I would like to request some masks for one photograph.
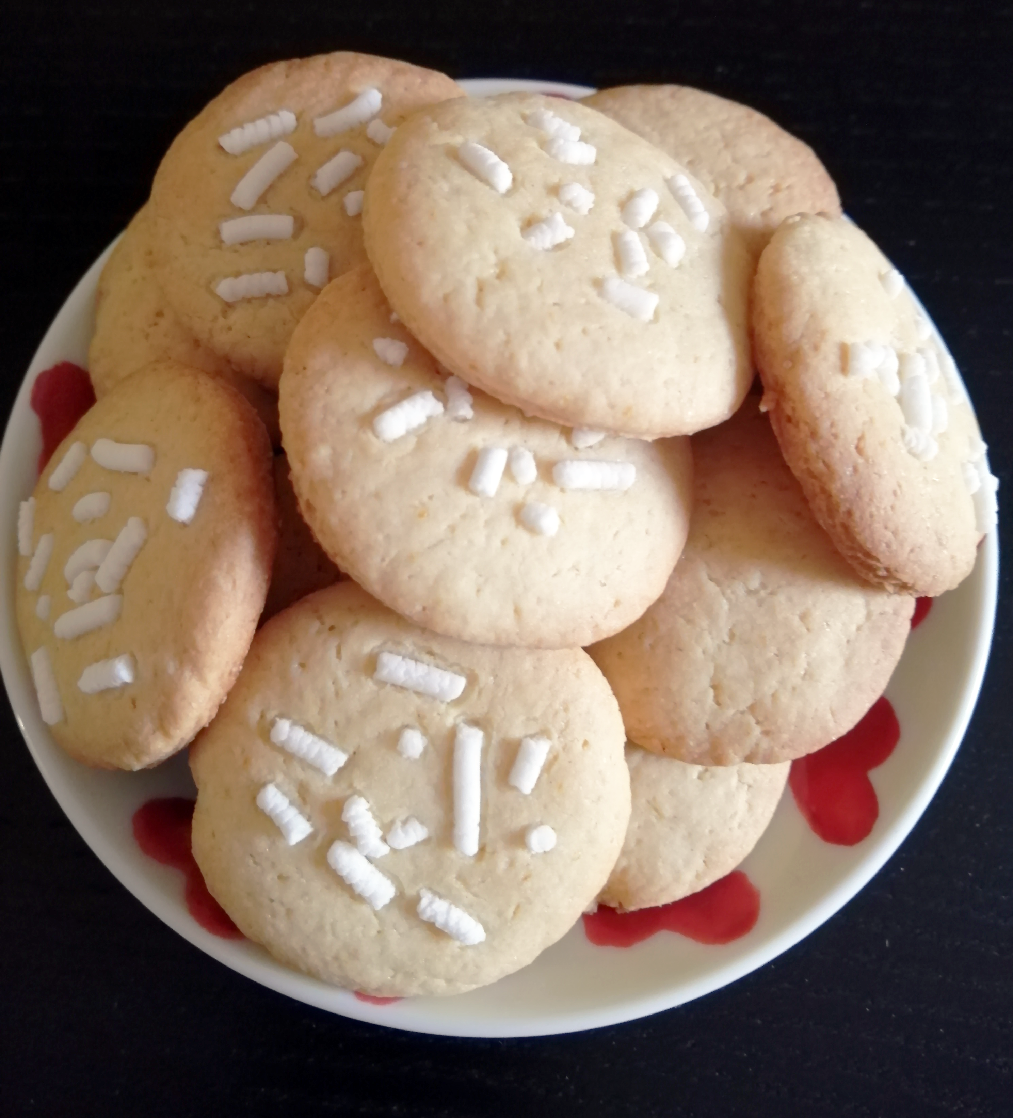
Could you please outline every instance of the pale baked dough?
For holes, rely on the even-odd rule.
[[[495,980],[527,964],[569,929],[602,888],[622,844],[629,816],[629,777],[623,758],[623,728],[615,700],[594,664],[583,652],[492,649],[443,638],[415,627],[384,608],[349,581],[304,599],[260,629],[239,679],[219,715],[190,752],[198,796],[193,825],[193,852],[212,893],[244,933],[286,964],[321,979],[378,996],[457,993]],[[369,860],[396,888],[391,901],[376,911],[329,866],[326,856],[334,841],[354,842],[342,814],[352,794],[363,797],[384,837],[398,820],[414,817],[428,829],[427,839]],[[479,842],[473,857],[454,845],[453,755],[457,728],[463,722],[481,729]],[[460,698],[447,702],[373,680],[379,652],[392,651],[462,675],[466,682]],[[275,719],[288,719],[345,751],[350,759],[330,777],[270,741]],[[467,946],[418,916],[417,908],[423,888],[458,907],[483,926],[485,941]],[[313,827],[313,832],[293,847],[255,801],[267,783],[273,783]],[[548,755],[532,791],[526,795],[508,781],[520,743],[529,734],[550,740]],[[407,726],[421,731],[428,743],[416,760],[398,753],[399,737]],[[538,825],[554,829],[555,848],[535,855],[527,847],[527,832]]]
[[[686,182],[709,221],[705,233],[694,227],[668,183],[685,169],[660,150],[585,105],[531,94],[509,94],[487,100],[463,99],[420,112],[399,129],[377,161],[367,187],[363,217],[367,251],[386,295],[413,334],[452,371],[503,401],[556,422],[651,438],[685,434],[719,423],[735,411],[752,381],[746,323],[750,259],[740,235],[730,226],[724,207],[691,175]],[[604,298],[609,283],[619,280],[616,237],[628,233],[644,250],[647,272],[624,281],[659,298],[650,320],[635,318]],[[620,213],[635,191],[653,189],[659,202],[647,225],[663,220],[683,239],[686,252],[676,267],[664,262],[645,234],[626,225]],[[581,131],[580,141],[597,149],[593,165],[574,165],[551,156],[552,139],[531,121],[537,112],[547,112]],[[468,141],[486,147],[509,166],[513,183],[503,195],[464,166],[461,150]],[[524,234],[558,213],[574,235],[551,250],[534,248]],[[594,206],[583,216],[561,199],[560,188],[574,181],[594,193]]]
[[[572,431],[525,415],[474,389],[471,420],[454,420],[446,410],[417,430],[385,443],[373,430],[377,415],[417,393],[429,390],[445,406],[448,400],[445,373],[392,315],[373,274],[366,265],[332,282],[305,316],[293,336],[279,390],[284,437],[303,514],[333,561],[391,608],[431,630],[481,643],[575,648],[628,626],[660,595],[685,542],[692,492],[689,439],[668,439],[655,442],[608,437],[582,450],[574,447]],[[626,491],[563,490],[553,479],[553,465],[564,460],[630,463],[636,478]],[[507,464],[494,496],[477,496],[468,486],[480,452],[489,447],[530,452],[538,474],[534,482],[520,484]],[[541,535],[524,524],[525,508],[534,503],[551,507],[560,517],[556,535]],[[407,346],[402,365],[391,366],[373,349],[377,339]]]
[[[647,749],[696,764],[775,763],[815,751],[853,727],[883,691],[904,648],[915,599],[871,586],[856,575],[812,516],[799,485],[783,461],[767,420],[759,412],[753,396],[731,422],[694,438],[695,496],[689,537],[684,552],[661,598],[626,631],[589,649],[618,697],[629,737]]]

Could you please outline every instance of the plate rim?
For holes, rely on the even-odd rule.
[[[821,900],[751,950],[676,987],[595,1010],[570,1010],[525,1021],[463,1016],[463,1020],[423,1020],[425,1013],[411,1012],[411,998],[395,1006],[377,1006],[357,1000],[353,994],[280,966],[261,947],[252,953],[246,940],[241,950],[201,928],[148,877],[138,877],[121,849],[96,830],[82,800],[70,794],[65,777],[36,744],[37,733],[48,734],[30,703],[31,681],[14,616],[14,574],[17,562],[12,532],[2,555],[3,594],[0,598],[0,669],[14,717],[37,768],[67,819],[109,872],[152,913],[190,943],[248,979],[301,1002],[361,1022],[431,1035],[496,1038],[560,1035],[624,1023],[677,1007],[732,983],[777,958],[821,926],[862,890],[890,859],[924,813],[950,767],[965,734],[979,696],[991,648],[997,605],[998,577],[998,534],[994,528],[982,543],[973,577],[978,579],[981,604],[973,634],[973,654],[943,748],[901,812],[862,859]],[[120,237],[116,238],[93,262],[60,306],[35,352],[16,395],[0,447],[0,479],[25,474],[13,420],[29,411],[31,387],[39,371],[64,358],[54,355],[69,324],[89,314],[101,270]],[[475,97],[510,90],[546,92],[578,98],[594,91],[591,87],[536,79],[474,78],[459,82]],[[0,494],[0,523],[13,524],[21,495],[11,486]]]

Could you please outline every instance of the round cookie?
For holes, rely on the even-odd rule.
[[[842,214],[836,185],[812,149],[759,112],[747,106],[692,87],[673,85],[633,85],[598,91],[583,101],[658,146],[689,169],[726,207],[732,224],[741,232],[755,259],[783,220],[799,212]]]
[[[689,537],[682,556],[660,599],[632,627],[589,650],[616,693],[629,737],[651,751],[695,764],[778,763],[815,751],[849,730],[882,693],[903,650],[915,600],[871,586],[858,578],[814,519],[798,484],[783,461],[767,420],[748,404],[731,422],[694,438],[694,500]]]
[[[419,629],[381,606],[349,581],[305,598],[260,629],[238,681],[218,716],[190,752],[198,794],[193,823],[193,852],[212,893],[247,936],[263,945],[283,963],[330,982],[380,996],[455,993],[491,982],[525,965],[568,930],[602,887],[621,848],[630,810],[620,713],[604,680],[584,652],[493,649],[443,638]]]
[[[98,767],[136,769],[154,765],[187,743],[213,716],[240,669],[264,603],[276,543],[269,445],[263,426],[245,400],[226,384],[181,365],[165,362],[147,367],[120,383],[90,409],[54,454],[19,516],[16,603],[19,631],[31,666],[43,718],[59,746],[76,759]]]
[[[169,360],[190,366],[229,383],[246,397],[265,424],[273,445],[280,445],[276,396],[242,374],[194,338],[168,304],[154,275],[148,206],[144,207],[135,215],[115,247],[100,276],[97,289],[95,330],[89,348],[89,372],[97,398],[101,398],[125,377],[156,360]]]
[[[762,255],[756,278],[754,322],[756,357],[765,392],[764,402],[785,458],[799,480],[816,517],[857,571],[866,579],[904,592],[934,596],[958,585],[974,566],[979,538],[995,524],[995,480],[989,470],[977,424],[953,362],[899,274],[867,236],[847,220],[802,215],[783,224]]]
[[[621,854],[598,900],[604,905],[627,911],[667,904],[699,891],[731,872],[746,858],[770,823],[787,781],[790,764],[699,766],[651,753],[629,742],[625,754],[630,773],[632,806],[630,822]]]
[[[291,481],[287,457],[280,452],[274,456],[273,469],[275,501],[278,518],[278,543],[267,598],[261,619],[261,623],[300,599],[345,577],[322,550],[301,515]]]
[[[450,370],[497,398],[555,422],[650,438],[686,434],[721,422],[736,410],[752,381],[746,322],[750,259],[740,235],[731,228],[724,208],[672,158],[585,105],[532,94],[507,94],[492,99],[450,101],[416,114],[391,140],[370,175],[363,216],[367,250],[384,292],[411,332]]]
[[[294,326],[327,281],[365,259],[358,208],[367,175],[390,130],[417,108],[464,93],[448,76],[403,62],[346,51],[266,65],[238,79],[213,100],[176,138],[157,171],[152,190],[153,245],[160,284],[174,310],[198,340],[247,375],[272,388],[278,384],[284,351]],[[267,226],[249,219],[272,216]]]
[[[524,414],[440,372],[434,359],[396,322],[370,268],[362,267],[330,283],[295,331],[279,389],[283,432],[302,512],[327,553],[360,584],[391,608],[428,629],[479,643],[572,648],[616,633],[637,618],[660,595],[682,549],[688,528],[692,469],[688,438],[648,442],[570,431]],[[402,412],[425,405],[414,426],[398,420]],[[599,476],[606,490],[562,487],[594,483]]]

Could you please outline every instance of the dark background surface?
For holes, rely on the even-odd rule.
[[[920,823],[885,869],[837,917],[779,959],[725,990],[656,1017],[583,1035],[515,1041],[462,1041],[414,1036],[346,1021],[287,1000],[233,974],[180,939],[135,901],[93,856],[50,797],[4,705],[0,742],[0,1114],[344,1114],[376,1115],[611,1114],[1013,1114],[1013,751],[1010,730],[1010,579],[1004,571],[995,643],[981,701],[950,774]],[[401,0],[369,0],[359,5],[249,2],[148,6],[101,0],[90,4],[33,3],[3,13],[0,35],[0,382],[5,416],[36,345],[73,284],[143,201],[158,159],[178,128],[231,79],[266,60],[341,48],[389,54],[465,76],[543,77],[599,85],[666,80],[694,84],[752,104],[813,145],[837,180],[845,206],[907,276],[942,330],[969,385],[1008,505],[1011,461],[1013,290],[1013,6],[1008,4],[787,2],[583,5],[446,3],[431,13]],[[1002,524],[1003,551],[1011,545],[1009,516]]]

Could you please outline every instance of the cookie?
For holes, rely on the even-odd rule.
[[[138,769],[154,765],[187,743],[213,716],[240,669],[264,603],[276,540],[269,445],[263,426],[242,396],[226,385],[185,366],[167,362],[152,365],[121,382],[89,410],[56,451],[19,514],[16,607],[21,639],[32,670],[42,716],[56,742],[75,759],[104,768]]]
[[[626,631],[589,649],[616,693],[629,737],[646,749],[695,764],[778,763],[815,751],[849,730],[882,693],[903,650],[915,600],[869,585],[855,574],[813,517],[799,485],[783,461],[767,420],[749,402],[732,421],[694,438],[695,492],[689,537],[682,556],[660,599]]]
[[[311,593],[330,585],[344,577],[340,571],[322,550],[299,512],[297,501],[291,482],[287,457],[283,454],[275,454],[273,466],[274,490],[278,521],[278,543],[268,593],[261,620],[266,621],[276,613]]]
[[[153,249],[162,291],[185,325],[203,345],[267,387],[276,388],[285,349],[294,326],[327,281],[364,260],[360,215],[362,190],[375,156],[406,115],[432,102],[462,95],[463,91],[446,75],[397,61],[347,51],[267,65],[240,78],[213,100],[176,138],[157,171],[152,190]]]
[[[224,380],[246,397],[265,425],[273,445],[280,445],[276,396],[236,370],[223,359],[198,342],[183,326],[163,295],[153,270],[148,207],[143,207],[132,219],[103,269],[97,285],[95,330],[89,348],[89,373],[98,399],[102,397],[124,378],[157,359],[178,362]]]
[[[439,371],[437,363],[393,316],[372,272],[364,266],[330,283],[295,331],[280,386],[280,408],[294,485],[304,515],[328,555],[373,595],[414,622],[446,635],[482,643],[560,648],[582,645],[624,629],[660,595],[685,541],[692,495],[689,439],[667,439],[652,443],[563,428],[525,415]]]
[[[973,567],[980,538],[996,524],[996,480],[990,472],[975,417],[951,358],[900,275],[867,236],[847,220],[805,215],[783,224],[762,255],[756,279],[754,329],[757,362],[764,388],[764,404],[783,452],[817,518],[852,565],[868,581],[909,593],[934,596],[958,585]]]
[[[193,852],[212,893],[247,936],[263,945],[282,962],[323,980],[379,996],[455,993],[491,982],[525,965],[568,930],[602,887],[620,850],[629,816],[629,778],[623,758],[623,723],[606,683],[584,652],[493,649],[443,638],[419,629],[381,606],[352,582],[343,582],[302,600],[260,629],[238,681],[218,716],[190,752],[198,794],[193,823]]]
[[[710,766],[693,765],[646,751],[630,743],[625,752],[631,780],[632,811],[623,850],[598,900],[605,905],[627,911],[667,904],[699,891],[728,874],[746,858],[770,823],[787,781],[790,764]]]
[[[379,158],[367,186],[363,218],[367,251],[386,295],[411,332],[452,372],[505,402],[558,423],[650,438],[687,434],[722,421],[736,410],[752,380],[746,325],[750,256],[722,206],[681,165],[642,139],[584,105],[532,94],[507,94],[496,98],[449,101],[417,114],[396,133]]]
[[[741,232],[755,259],[783,220],[795,214],[823,212],[836,217],[842,213],[836,185],[812,149],[761,113],[749,107],[699,89],[676,85],[636,85],[601,90],[583,101],[658,146],[689,169],[726,207],[732,224]]]

